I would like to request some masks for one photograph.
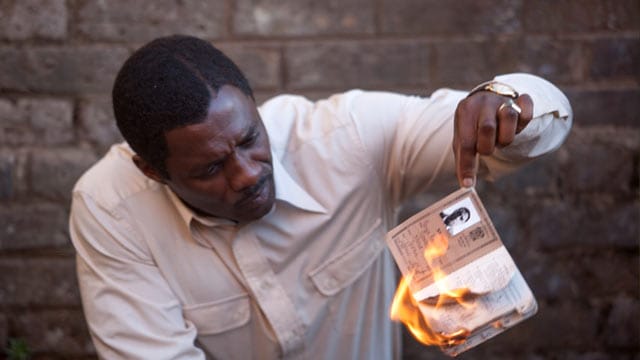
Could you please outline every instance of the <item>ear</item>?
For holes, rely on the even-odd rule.
[[[165,183],[164,179],[156,169],[138,155],[133,155],[132,160],[138,169],[145,175],[149,178],[156,181],[161,183]]]

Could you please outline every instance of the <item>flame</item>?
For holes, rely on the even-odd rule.
[[[448,236],[441,234],[437,234],[428,242],[423,254],[432,272],[433,280],[439,290],[439,296],[435,299],[426,299],[418,303],[412,295],[409,288],[413,274],[403,277],[400,281],[391,306],[390,315],[391,319],[403,323],[417,340],[426,345],[451,346],[462,344],[470,334],[469,330],[462,328],[451,333],[446,333],[435,331],[427,319],[421,313],[419,306],[428,306],[440,309],[445,306],[458,305],[468,308],[473,307],[473,300],[476,296],[467,288],[460,288],[452,289],[447,283],[447,275],[436,263],[436,259],[446,254],[448,247]]]

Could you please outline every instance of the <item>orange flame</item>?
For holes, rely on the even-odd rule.
[[[418,303],[412,295],[409,287],[412,277],[412,273],[401,279],[395,294],[391,307],[390,316],[392,320],[399,321],[403,323],[417,340],[426,345],[447,346],[452,346],[464,343],[470,332],[463,328],[451,333],[444,333],[435,331],[426,318],[422,315]],[[438,234],[429,242],[424,251],[424,257],[432,271],[434,282],[439,290],[439,294],[435,301],[428,299],[421,301],[422,306],[429,306],[440,310],[443,306],[458,304],[468,309],[473,306],[472,301],[475,296],[468,288],[451,289],[447,284],[447,275],[436,263],[436,259],[446,254],[448,247],[448,237],[442,234]]]

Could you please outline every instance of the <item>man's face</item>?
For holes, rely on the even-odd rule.
[[[267,133],[257,111],[254,101],[237,88],[232,86],[222,86],[210,104],[207,117],[203,122],[171,130],[165,134],[169,152],[166,165],[170,178],[163,181],[189,206],[202,213],[241,222],[256,220],[267,214],[274,204],[275,194],[272,161]]]
[[[469,218],[471,214],[467,211],[463,211],[459,210],[457,212],[457,217],[456,215],[449,224],[453,226],[458,225],[465,223]]]

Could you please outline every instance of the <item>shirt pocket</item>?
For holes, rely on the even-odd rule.
[[[324,295],[328,296],[332,296],[348,286],[367,270],[367,269],[378,257],[384,248],[384,234],[381,219],[377,219],[373,226],[354,242],[311,271],[309,275],[316,288]]]
[[[213,302],[184,306],[183,311],[184,318],[193,323],[197,330],[199,336],[219,334],[245,325],[250,321],[250,307],[249,296],[246,294],[239,294]]]

